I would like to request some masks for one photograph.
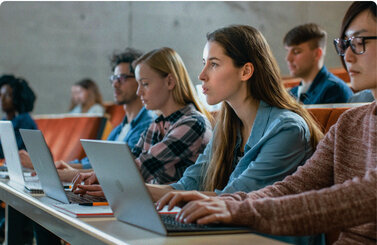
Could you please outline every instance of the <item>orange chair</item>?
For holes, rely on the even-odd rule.
[[[312,115],[320,126],[323,133],[327,133],[332,125],[336,123],[340,115],[345,111],[349,109],[349,107],[341,107],[339,108],[311,108],[307,109]]]
[[[301,78],[286,77],[282,79],[282,81],[284,85],[285,88],[289,89],[295,87],[299,85],[301,80],[299,79]]]
[[[109,120],[112,126],[115,127],[121,123],[122,122],[125,115],[125,111],[124,110],[123,105],[119,105],[112,103],[107,103],[104,105],[105,109],[105,115],[106,113],[109,117]]]
[[[54,116],[55,115],[35,117],[34,119],[37,125],[44,135],[46,142],[50,149],[54,159],[54,161],[61,160],[68,162],[78,158],[79,159],[85,157],[85,153],[80,143],[80,139],[100,139],[102,135],[102,132],[107,120],[105,117],[83,115],[77,116],[68,115],[64,115]]]

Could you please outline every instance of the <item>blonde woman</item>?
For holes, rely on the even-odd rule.
[[[186,168],[195,163],[198,156],[202,153],[212,136],[212,130],[210,121],[211,115],[204,109],[203,105],[199,102],[192,83],[181,57],[173,49],[167,48],[160,48],[152,51],[144,55],[135,61],[135,76],[138,83],[138,89],[137,93],[147,110],[158,110],[161,114],[149,127],[141,136],[140,140],[135,146],[132,151],[136,158],[135,160],[144,178],[146,183],[162,184],[175,182],[181,178]],[[87,194],[98,195],[103,195],[100,186],[78,185],[77,193],[82,193],[88,190]],[[87,184],[97,183],[94,173],[88,174],[85,173],[77,176],[75,183],[81,183],[82,180],[88,179]]]

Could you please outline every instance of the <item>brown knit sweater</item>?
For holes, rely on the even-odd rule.
[[[330,232],[336,230],[342,231],[336,244],[376,244],[377,174],[377,110],[376,101],[372,104],[348,110],[340,118],[317,147],[316,151],[310,159],[292,175],[287,177],[282,181],[257,191],[246,194],[241,192],[223,195],[235,223],[241,225],[247,225],[260,232],[278,235],[306,235]]]

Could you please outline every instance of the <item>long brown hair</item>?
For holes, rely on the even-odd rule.
[[[177,52],[170,48],[164,47],[162,48],[153,50],[147,53],[136,60],[134,66],[136,66],[141,63],[144,63],[157,72],[163,77],[165,77],[171,74],[177,82],[172,92],[174,101],[178,104],[182,105],[186,105],[190,103],[193,103],[197,110],[203,114],[211,121],[213,120],[211,114],[207,111],[203,105],[199,100],[193,85],[187,71],[183,61]]]
[[[263,36],[259,31],[252,27],[244,25],[235,25],[219,29],[207,35],[207,42],[216,42],[222,46],[226,55],[230,57],[236,67],[241,67],[249,61],[254,65],[254,73],[247,83],[248,95],[254,99],[258,100],[262,100],[268,104],[275,107],[289,110],[296,113],[302,117],[306,122],[310,131],[311,136],[310,143],[315,148],[323,135],[312,116],[295,100],[288,93],[281,82],[280,71],[268,44]],[[226,185],[232,171],[232,164],[234,156],[237,137],[237,133],[242,125],[241,121],[237,116],[233,109],[228,104],[224,102],[219,114],[213,141],[212,156],[203,183],[203,190],[208,191],[213,191],[216,189],[223,189]]]

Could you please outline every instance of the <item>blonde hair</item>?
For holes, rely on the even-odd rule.
[[[236,25],[219,29],[206,35],[208,42],[216,42],[222,46],[226,55],[230,57],[236,67],[241,67],[248,62],[252,63],[254,67],[254,73],[247,83],[248,95],[254,99],[258,100],[262,100],[268,104],[275,107],[289,110],[298,114],[306,121],[311,135],[310,142],[314,149],[323,135],[316,122],[308,112],[295,100],[288,93],[281,82],[280,71],[267,42],[261,33],[254,28],[249,26]],[[232,108],[226,103],[222,103],[222,107],[219,113],[216,128],[214,134],[212,152],[212,157],[206,172],[202,185],[203,191],[213,191],[216,189],[223,189],[228,182],[232,169],[232,165],[234,157],[237,138],[237,133],[242,125],[240,120]]]
[[[203,105],[198,99],[196,92],[190,78],[183,61],[177,52],[170,48],[165,47],[153,50],[147,53],[136,60],[134,66],[136,66],[139,64],[144,63],[157,72],[163,77],[167,77],[170,73],[174,78],[176,82],[175,86],[172,92],[174,101],[181,105],[186,105],[190,103],[193,103],[197,110],[204,114],[211,122],[213,119],[212,115],[207,111]]]

